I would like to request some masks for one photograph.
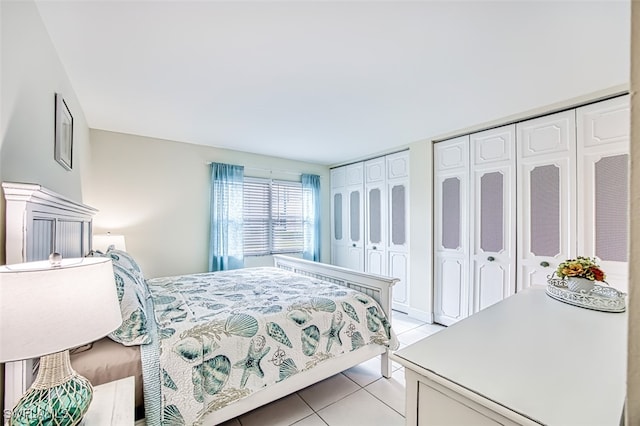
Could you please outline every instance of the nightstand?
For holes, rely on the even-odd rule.
[[[94,387],[93,401],[84,417],[83,422],[83,426],[123,426],[134,425],[135,410],[134,389],[135,384],[133,376],[125,378]]]

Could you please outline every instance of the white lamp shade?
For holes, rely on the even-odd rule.
[[[124,235],[114,234],[106,233],[108,234],[97,234],[93,235],[93,242],[92,246],[93,250],[101,251],[105,254],[109,247],[113,245],[117,249],[124,251],[126,251],[126,246],[125,239]]]
[[[33,358],[62,351],[91,342],[103,337],[118,327],[122,321],[111,259],[99,257],[63,259],[61,266],[55,267],[46,261],[0,266],[0,362],[5,362]]]

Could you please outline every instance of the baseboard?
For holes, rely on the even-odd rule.
[[[432,312],[428,311],[424,311],[416,308],[409,307],[407,311],[407,315],[412,318],[425,322],[429,323],[433,323],[433,317]]]

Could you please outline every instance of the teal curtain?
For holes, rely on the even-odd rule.
[[[209,262],[209,271],[214,271],[243,268],[244,264],[243,253],[243,187],[244,167],[240,166],[217,163],[211,163],[211,190]]]
[[[320,179],[319,175],[302,174],[301,179],[302,184],[303,208],[303,235],[304,241],[303,258],[309,260],[316,261],[320,261]]]

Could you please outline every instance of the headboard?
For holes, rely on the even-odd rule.
[[[7,264],[11,264],[48,259],[50,253],[57,252],[66,258],[82,257],[91,251],[92,220],[97,210],[91,207],[76,202],[36,184],[2,182],[2,186],[6,203],[6,237],[5,248]],[[33,381],[37,367],[37,360],[10,362],[5,364],[5,383],[4,404],[5,410],[11,409]]]

